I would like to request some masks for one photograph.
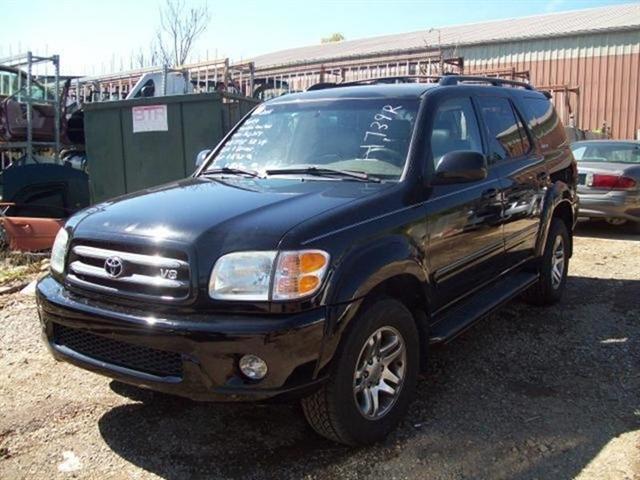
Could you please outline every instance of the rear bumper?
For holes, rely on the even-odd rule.
[[[53,278],[47,277],[38,283],[36,292],[41,323],[46,344],[55,358],[127,383],[197,400],[222,401],[259,401],[301,396],[310,393],[325,380],[316,376],[316,367],[322,348],[326,315],[324,308],[296,314],[272,316],[256,316],[188,314],[180,316],[164,314],[151,315],[147,312],[89,300],[69,292]],[[247,353],[258,355],[266,361],[269,369],[266,377],[258,382],[245,379],[237,367],[238,358]]]
[[[631,221],[640,222],[640,193],[624,191],[611,191],[602,193],[579,193],[579,217],[598,218],[617,218]]]

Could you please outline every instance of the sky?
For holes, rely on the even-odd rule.
[[[347,40],[461,24],[634,2],[627,0],[387,0],[314,0],[278,0],[271,2],[264,0],[207,0],[211,15],[210,24],[195,46],[191,61],[228,57],[233,61],[288,48],[318,44],[322,38],[339,31]],[[159,8],[166,0],[57,0],[1,0],[0,58],[29,50],[39,55],[60,54],[63,75],[95,75],[130,68],[132,53],[147,51],[159,25]],[[187,5],[199,5],[206,0],[184,0]]]

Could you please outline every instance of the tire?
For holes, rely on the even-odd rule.
[[[414,318],[404,304],[392,299],[383,299],[377,301],[357,315],[344,338],[333,362],[330,378],[317,392],[302,400],[302,407],[307,421],[316,432],[333,441],[351,446],[372,444],[383,439],[395,428],[404,416],[413,396],[419,368],[419,337]],[[385,393],[390,386],[397,394]],[[378,398],[378,409],[376,413],[374,397]],[[398,381],[392,380],[392,373]],[[382,385],[383,391],[377,389]],[[366,362],[370,358],[373,363]]]
[[[540,266],[540,276],[538,281],[524,293],[524,297],[527,302],[532,304],[541,306],[554,304],[560,300],[565,288],[567,275],[569,264],[569,250],[570,240],[568,231],[565,223],[558,218],[554,218],[550,226],[548,236]],[[559,273],[557,268],[554,269],[554,264],[561,265]],[[560,250],[562,254],[562,264],[558,263],[560,259]]]

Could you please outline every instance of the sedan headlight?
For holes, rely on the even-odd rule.
[[[311,295],[319,290],[329,263],[329,254],[320,250],[302,250],[300,251],[258,251],[236,252],[225,255],[216,262],[209,281],[209,294],[211,298],[222,300],[267,301],[270,300],[291,300]]]
[[[69,235],[66,229],[63,226],[58,232],[55,238],[52,248],[50,262],[50,267],[52,271],[61,274],[64,269],[64,264],[69,242]]]

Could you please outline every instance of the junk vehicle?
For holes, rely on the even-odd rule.
[[[573,153],[578,163],[578,191],[580,203],[580,217],[591,219],[603,219],[613,225],[621,225],[629,223],[634,229],[640,233],[640,142],[631,140],[593,140],[576,142],[572,144]]]
[[[438,78],[399,78],[392,84],[369,80],[278,97],[256,107],[203,160],[197,172],[189,178],[104,201],[71,217],[56,238],[51,257],[51,273],[37,284],[38,309],[47,345],[55,358],[130,384],[197,400],[232,401],[301,400],[305,416],[317,433],[349,445],[367,444],[384,438],[403,418],[414,394],[419,370],[426,365],[433,345],[449,342],[480,319],[520,294],[534,304],[553,304],[561,299],[566,283],[576,214],[576,164],[561,124],[547,96],[522,82],[451,75]]]

